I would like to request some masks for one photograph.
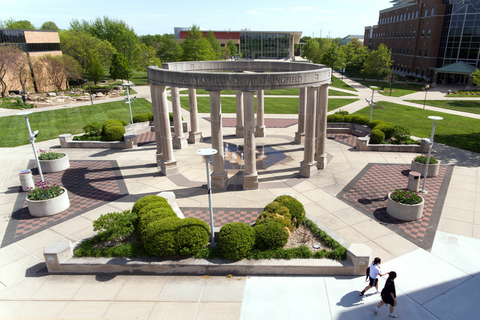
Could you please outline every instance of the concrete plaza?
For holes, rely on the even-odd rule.
[[[176,192],[178,206],[204,208],[209,205],[203,186],[206,182],[204,160],[195,154],[196,149],[209,147],[209,143],[199,143],[174,152],[182,179],[160,176],[155,165],[155,145],[148,144],[132,150],[65,149],[72,161],[116,161],[129,195],[107,203],[0,248],[0,318],[47,319],[337,319],[387,319],[387,310],[385,306],[376,317],[371,310],[380,300],[372,289],[362,300],[357,294],[365,286],[364,277],[271,277],[245,276],[240,277],[115,275],[50,275],[44,270],[43,247],[51,242],[68,239],[74,242],[93,235],[92,221],[104,213],[129,209],[135,200],[145,195],[168,191]],[[370,164],[409,164],[414,155],[410,153],[372,152],[359,152],[334,140],[327,140],[327,151],[330,160],[326,169],[312,179],[294,177],[304,154],[301,147],[292,145],[296,125],[283,128],[267,128],[267,137],[257,139],[257,143],[271,145],[288,156],[289,161],[284,161],[259,172],[259,190],[213,192],[213,206],[231,208],[262,208],[280,194],[293,194],[305,205],[308,216],[318,222],[320,227],[345,243],[364,243],[373,249],[373,255],[382,257],[382,271],[394,270],[399,274],[396,283],[399,304],[395,311],[401,318],[418,319],[475,319],[480,312],[480,306],[475,302],[480,293],[480,184],[479,155],[439,144],[434,145],[435,155],[445,165],[453,166],[432,246],[425,250],[377,220],[338,198],[338,194]],[[33,156],[31,145],[0,149],[0,236],[5,237],[15,203],[19,196],[19,171],[26,168]],[[352,112],[365,107],[364,97],[371,97],[371,90],[347,79],[347,83],[356,87],[360,101],[342,108]],[[423,99],[422,92],[399,98],[376,96],[376,99],[403,103],[402,99]],[[57,139],[38,143],[36,148],[56,150],[60,143]],[[200,124],[204,137],[210,137],[210,123],[205,119],[210,115],[202,114]],[[443,98],[442,87],[428,91],[429,99]],[[138,96],[149,98],[149,87],[137,87]],[[266,118],[293,119],[294,115],[266,115]],[[233,136],[236,128],[224,127],[224,137]],[[188,120],[189,113],[182,109],[182,116]]]

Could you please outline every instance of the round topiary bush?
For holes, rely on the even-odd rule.
[[[293,230],[294,226],[292,222],[291,216],[289,212],[285,214],[284,215],[273,212],[264,211],[262,214],[260,214],[255,223],[257,225],[265,223],[272,221],[276,222],[289,229],[289,230]],[[281,207],[287,210],[289,209],[285,207],[284,207]]]
[[[124,120],[116,119],[110,119],[103,122],[103,128],[105,128],[109,126],[123,126],[125,121]]]
[[[146,251],[155,256],[170,256],[176,254],[175,238],[177,230],[178,225],[181,220],[175,217],[167,218],[154,221],[146,226],[142,233],[141,237],[143,242],[144,247]]]
[[[141,198],[134,203],[132,210],[132,212],[138,214],[142,208],[153,202],[162,202],[168,204],[167,200],[165,198],[155,195],[149,195]]]
[[[330,114],[332,115],[327,115],[327,122],[344,122],[344,116],[340,114]]]
[[[388,140],[392,138],[395,131],[393,124],[387,122],[383,122],[385,123],[380,124],[375,127],[375,129],[382,131],[384,134],[386,139]]]
[[[284,195],[274,198],[274,202],[277,202],[284,206],[288,208],[291,216],[292,222],[296,228],[297,227],[304,221],[305,217],[305,210],[303,204],[292,196]]]
[[[133,123],[144,122],[149,121],[149,117],[147,113],[141,113],[143,114],[138,114],[132,117],[133,121]]]
[[[372,120],[372,121],[368,123],[368,127],[372,129],[374,128],[378,125],[384,123],[384,121],[380,120]]]
[[[385,139],[385,135],[382,131],[375,129],[371,131],[370,138],[370,144],[381,144]]]
[[[175,218],[179,219],[176,214],[171,208],[165,207],[158,207],[148,211],[141,215],[138,219],[138,223],[136,229],[137,232],[142,239],[142,234],[146,227],[151,223],[158,220],[169,218]]]
[[[238,260],[245,258],[247,254],[254,247],[255,243],[255,233],[252,227],[244,223],[230,223],[223,226],[220,230],[218,243],[220,248],[223,253],[224,257],[229,259]]]
[[[253,228],[255,232],[255,248],[261,250],[265,250],[281,248],[287,243],[289,237],[289,233],[287,228],[278,223],[274,221],[269,221],[262,224],[257,225]]]
[[[209,241],[210,230],[207,224],[203,221],[199,219],[195,218],[186,218],[179,220],[175,237],[176,252],[181,255],[195,255],[201,249],[207,245]]]
[[[146,205],[138,212],[138,216],[142,217],[141,216],[149,212],[150,211],[158,209],[163,209],[167,210],[176,215],[169,203],[165,200],[165,201],[160,200],[158,201],[154,201]]]
[[[110,126],[104,127],[103,134],[105,141],[121,141],[126,131],[124,126]]]

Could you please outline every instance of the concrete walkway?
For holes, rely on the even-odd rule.
[[[66,239],[77,241],[93,235],[92,221],[104,213],[130,209],[134,201],[144,195],[174,190],[180,207],[207,207],[208,199],[205,190],[182,187],[169,178],[159,175],[155,165],[155,146],[148,145],[132,150],[65,149],[71,160],[108,160],[117,162],[130,195],[96,208],[72,219],[0,249],[0,318],[45,319],[246,319],[387,319],[387,308],[383,307],[376,318],[371,309],[380,299],[372,290],[362,300],[357,293],[365,286],[364,277],[209,277],[175,277],[128,275],[50,275],[44,273],[43,247],[51,242]],[[326,170],[311,179],[292,179],[303,157],[302,147],[291,147],[296,126],[285,128],[267,128],[267,136],[256,141],[286,152],[290,159],[260,172],[260,190],[213,192],[213,206],[235,208],[244,207],[261,208],[280,194],[294,194],[305,206],[309,216],[319,222],[319,226],[344,243],[365,243],[373,249],[374,255],[383,258],[382,271],[396,270],[399,276],[396,282],[399,305],[395,312],[404,319],[475,319],[480,312],[480,306],[476,301],[480,293],[480,175],[478,154],[436,144],[434,150],[443,163],[454,167],[433,246],[429,253],[385,227],[374,218],[369,218],[335,196],[370,163],[408,164],[415,155],[408,153],[359,152],[332,140],[327,140],[327,151],[331,159]],[[4,236],[20,186],[18,174],[33,158],[31,146],[0,149],[0,237]],[[174,152],[182,176],[192,181],[206,182],[204,164],[194,151],[211,146],[205,142]],[[210,136],[210,124],[206,119],[209,114],[200,114],[200,128],[206,138]],[[54,150],[60,145],[57,139],[38,143],[37,148]],[[371,95],[371,90],[358,87],[360,97]],[[224,128],[224,139],[234,134],[234,128]],[[149,89],[137,87],[138,96],[148,95]],[[189,113],[182,109],[182,116],[188,120]],[[292,116],[282,115],[274,117],[287,118]]]

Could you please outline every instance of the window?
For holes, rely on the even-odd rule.
[[[415,19],[416,18],[418,18],[418,11],[416,11]]]
[[[408,19],[410,19],[410,17],[411,13],[408,13]]]
[[[417,36],[416,35],[416,31],[414,29],[413,33],[413,37]]]
[[[429,38],[431,34],[431,30],[428,30],[427,38],[428,36]]]
[[[409,49],[408,50],[407,48],[406,53],[409,54]]]
[[[425,13],[424,16],[427,17],[428,15],[428,11],[429,10],[425,9]]]
[[[434,14],[434,8],[432,8],[431,11],[431,16],[435,15]]]
[[[425,50],[425,54],[423,55],[427,56],[427,54],[428,50]]]

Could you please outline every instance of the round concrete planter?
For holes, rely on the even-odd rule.
[[[391,216],[397,219],[405,221],[411,221],[420,219],[423,215],[424,202],[424,198],[420,196],[422,198],[422,202],[418,204],[412,204],[414,205],[407,204],[403,204],[395,201],[391,199],[391,193],[389,193],[388,196],[387,209],[387,213]]]
[[[47,173],[57,172],[67,170],[70,166],[69,159],[67,154],[65,154],[65,156],[61,158],[53,160],[39,160],[42,170],[42,172]]]
[[[45,200],[35,200],[37,201],[26,199],[30,215],[37,217],[42,217],[54,215],[63,211],[70,207],[70,203],[68,195],[67,190],[62,188],[64,191],[62,194],[54,198],[49,199]]]
[[[422,177],[424,176],[426,164],[416,162],[412,160],[411,165],[411,171],[415,171],[421,173]],[[440,162],[436,163],[438,164],[429,164],[428,169],[427,177],[434,177],[438,175],[440,166]]]

